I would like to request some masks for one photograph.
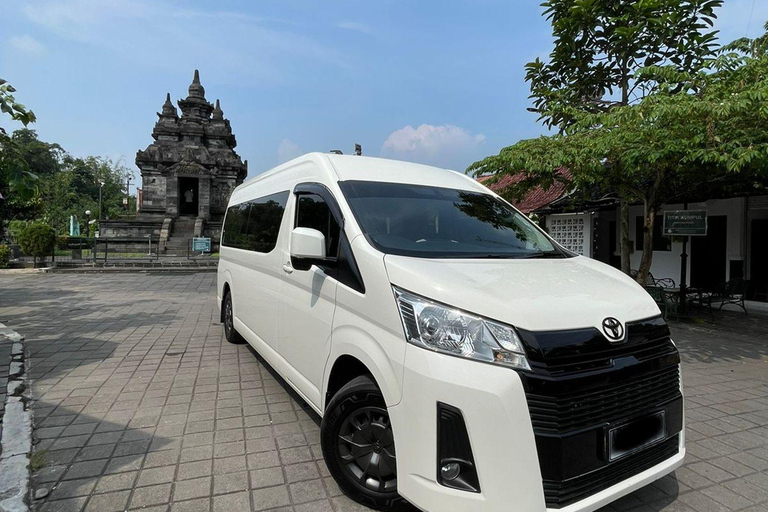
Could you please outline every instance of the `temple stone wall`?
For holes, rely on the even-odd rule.
[[[219,100],[213,105],[205,99],[205,90],[199,81],[199,73],[195,71],[194,79],[189,89],[187,98],[177,102],[181,115],[173,104],[168,93],[152,133],[154,141],[145,150],[136,152],[136,164],[141,171],[143,187],[143,198],[139,213],[164,213],[167,217],[176,218],[180,215],[179,203],[185,198],[179,190],[179,178],[197,178],[197,216],[207,221],[220,221],[223,217],[229,196],[234,188],[245,180],[247,173],[247,165],[234,150],[236,142],[229,120],[225,119]]]
[[[138,216],[133,220],[101,221],[99,236],[117,238],[160,237],[163,244],[172,236],[187,237],[188,233],[167,233],[161,238],[162,225],[170,226],[182,215],[195,218],[196,232],[209,236],[217,247],[227,203],[234,188],[243,182],[247,174],[247,165],[235,151],[236,141],[229,120],[225,118],[218,99],[214,104],[207,102],[197,69],[186,98],[177,102],[181,116],[168,93],[152,132],[153,142],[145,149],[137,152],[135,162],[141,173],[142,190]],[[180,188],[183,183],[186,192],[193,191],[191,201]]]

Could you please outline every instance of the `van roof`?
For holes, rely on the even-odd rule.
[[[450,170],[421,164],[390,159],[351,155],[343,155],[316,152],[303,155],[262,174],[256,176],[241,186],[245,187],[305,162],[314,162],[326,170],[336,175],[338,181],[356,180],[400,183],[435,186],[448,188],[488,192],[489,190],[465,174]]]

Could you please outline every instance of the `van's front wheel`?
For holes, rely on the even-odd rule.
[[[360,376],[347,383],[331,400],[322,421],[321,430],[321,443],[324,457],[332,475],[343,492],[355,501],[375,509],[393,512],[414,510],[397,492],[396,459],[394,437],[386,405],[379,389],[369,377]]]
[[[231,292],[227,291],[222,302],[224,331],[225,337],[230,343],[241,343],[244,341],[240,334],[235,330],[233,321],[234,321],[233,305],[232,302]]]

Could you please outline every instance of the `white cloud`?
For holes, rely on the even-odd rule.
[[[279,145],[278,150],[278,164],[283,163],[293,159],[303,154],[302,148],[296,143],[286,138],[284,138]]]
[[[485,136],[481,134],[472,134],[466,129],[452,125],[436,125],[422,124],[417,129],[409,125],[391,133],[382,146],[382,155],[422,163],[462,170],[481,156],[481,147],[485,141]]]
[[[27,55],[36,57],[45,54],[45,48],[39,41],[28,35],[21,36],[13,36],[9,41],[10,47],[17,51]]]
[[[361,22],[351,21],[348,20],[346,21],[337,22],[336,27],[369,35],[372,34],[372,30],[369,26]]]

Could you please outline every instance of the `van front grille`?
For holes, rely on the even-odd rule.
[[[677,453],[679,437],[683,424],[683,403],[680,388],[679,354],[671,340],[668,327],[660,316],[626,323],[626,338],[620,343],[611,343],[596,327],[557,331],[520,331],[531,366],[532,372],[521,372],[539,460],[545,499],[548,508],[561,508],[601,491],[656,465]],[[666,437],[663,441],[611,462],[609,455],[609,431],[616,426],[657,413],[664,416]]]
[[[679,368],[675,365],[618,382],[606,381],[599,387],[588,392],[580,390],[554,396],[547,396],[543,394],[527,393],[527,400],[533,427],[536,433],[567,433],[637,415],[680,397]]]
[[[677,434],[654,446],[648,448],[636,454],[584,475],[562,481],[543,481],[546,506],[550,508],[561,508],[567,506],[651,468],[677,454],[679,450],[679,435]]]

